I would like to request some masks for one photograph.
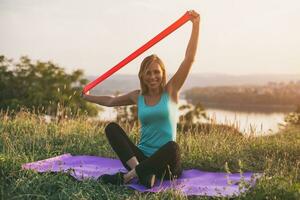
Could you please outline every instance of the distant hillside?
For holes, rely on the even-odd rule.
[[[283,82],[278,83],[274,82],[271,82],[265,85],[261,85],[227,86],[216,86],[198,87],[194,87],[184,92],[186,101],[195,105],[199,103],[208,108],[218,108],[230,110],[235,110],[251,112],[252,111],[261,111],[268,112],[266,111],[276,112],[274,111],[283,112],[283,111],[290,112],[296,110],[297,106],[299,106],[300,92],[300,81],[294,82],[283,83]]]
[[[264,85],[270,82],[281,82],[300,81],[300,74],[282,74],[284,75],[276,74],[263,74],[255,75],[257,74],[245,75],[237,75],[215,74],[191,74],[187,79],[183,87],[183,91],[195,87],[220,86],[230,86],[253,85]],[[92,94],[112,94],[116,92],[116,91],[125,92],[140,88],[139,80],[137,75],[113,75],[107,79],[99,85],[92,90]],[[88,76],[87,79],[91,81],[96,79],[96,76]],[[171,75],[168,76],[171,77]]]

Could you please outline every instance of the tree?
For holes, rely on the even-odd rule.
[[[98,112],[98,108],[94,105],[90,104],[82,99],[80,96],[82,90],[87,81],[87,80],[83,78],[83,71],[79,70],[75,70],[71,74],[67,74],[64,69],[49,61],[47,62],[42,62],[38,61],[34,63],[26,56],[21,57],[18,63],[13,63],[13,60],[9,60],[2,55],[0,58],[0,109],[10,109],[17,111],[24,107],[34,112],[41,112],[46,114],[65,117],[66,116],[72,116],[76,114],[81,114],[85,113],[91,116],[96,116]]]

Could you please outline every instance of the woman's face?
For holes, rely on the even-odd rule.
[[[155,89],[160,87],[162,80],[163,76],[163,72],[159,64],[155,62],[152,62],[147,68],[145,71],[143,78],[144,83],[147,85],[148,89]]]

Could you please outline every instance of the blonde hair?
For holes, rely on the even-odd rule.
[[[143,77],[148,67],[151,63],[156,62],[160,67],[163,73],[162,81],[160,87],[160,92],[162,92],[166,84],[166,72],[165,67],[162,61],[157,55],[153,54],[149,56],[148,56],[142,61],[138,75],[139,76],[140,84],[142,95],[144,95],[148,93],[148,88],[144,82],[143,81]]]

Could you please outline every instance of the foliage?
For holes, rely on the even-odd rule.
[[[0,109],[4,110],[8,109],[13,110],[19,110],[23,107],[35,112],[41,112],[50,115],[54,115],[63,117],[66,116],[70,116],[83,113],[86,113],[91,116],[97,115],[97,108],[83,100],[80,96],[83,87],[87,82],[87,80],[83,78],[83,72],[80,70],[74,70],[71,74],[67,74],[64,69],[49,61],[47,62],[42,62],[38,61],[34,63],[26,56],[21,57],[18,63],[14,63],[13,60],[9,60],[2,55],[0,59]]]
[[[284,121],[285,121],[287,125],[291,125],[300,126],[300,105],[299,105],[296,110],[295,112],[290,113],[286,116],[285,117]]]
[[[179,123],[188,124],[192,124],[199,121],[200,120],[208,120],[208,118],[205,111],[204,107],[199,103],[194,106],[190,104],[186,104],[179,107],[180,112],[181,111],[186,110],[185,114],[182,114],[179,118]]]

